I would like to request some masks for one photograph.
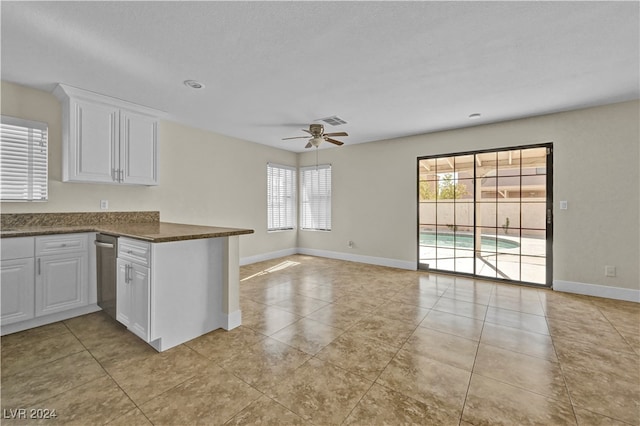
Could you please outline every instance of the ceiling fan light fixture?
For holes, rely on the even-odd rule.
[[[281,140],[300,139],[307,139],[308,141],[305,148],[309,148],[314,147],[318,148],[321,143],[326,141],[327,142],[339,146],[345,145],[343,144],[345,143],[332,138],[337,137],[350,136],[345,132],[337,132],[325,133],[323,124],[311,123],[308,130],[302,129],[306,133],[311,136],[299,136],[284,138]]]
[[[199,82],[195,80],[185,80],[183,83],[188,87],[194,89],[202,89],[206,86],[204,84]]]

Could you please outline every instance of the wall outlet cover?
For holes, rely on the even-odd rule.
[[[607,265],[606,267],[605,265],[605,276],[608,277],[616,277],[616,267]]]

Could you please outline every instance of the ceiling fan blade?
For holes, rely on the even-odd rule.
[[[307,148],[311,148],[313,145],[312,146],[311,142],[308,142],[306,146],[304,147]]]
[[[343,142],[339,141],[329,138],[325,138],[326,141],[334,144],[340,146],[344,144]]]
[[[328,137],[339,136],[347,136],[349,135],[345,132],[337,132],[335,133],[325,133],[324,136],[330,136]]]
[[[296,139],[303,138],[308,139],[308,136],[301,136],[299,137],[294,137],[284,138],[281,140],[285,140]]]

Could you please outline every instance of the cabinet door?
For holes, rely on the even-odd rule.
[[[128,328],[131,322],[130,316],[131,312],[131,304],[130,285],[128,281],[129,273],[130,263],[121,259],[117,259],[116,298],[116,319]]]
[[[122,171],[122,183],[146,185],[157,185],[158,143],[157,131],[158,127],[158,120],[153,117],[121,109],[120,118],[121,129],[120,138],[120,167]]]
[[[124,325],[133,333],[144,340],[148,342],[150,335],[150,272],[149,268],[126,261],[122,259],[117,259],[117,290],[116,319]]]
[[[71,102],[72,107],[68,143],[68,153],[62,157],[66,163],[67,180],[72,181],[114,183],[117,179],[116,173],[118,158],[119,118],[119,109],[105,104],[75,100]]]
[[[89,281],[88,270],[88,256],[86,252],[44,256],[36,258],[35,303],[35,317],[84,306],[88,304],[88,285]]]
[[[135,264],[131,264],[131,268],[129,272],[130,300],[131,303],[130,320],[128,327],[129,330],[144,340],[148,342],[150,335],[150,279],[149,268]]]
[[[0,324],[5,325],[21,321],[30,319],[34,317],[34,257],[22,259],[6,260],[1,261],[0,276],[1,290],[0,294],[1,302],[1,313]]]

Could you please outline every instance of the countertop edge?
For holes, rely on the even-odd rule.
[[[38,227],[37,229],[13,229],[6,231],[0,231],[0,239],[7,238],[38,236],[77,233],[90,232],[103,233],[120,237],[125,237],[155,243],[191,240],[197,239],[216,238],[251,234],[256,231],[249,229],[220,227],[222,231],[203,232],[185,233],[181,235],[174,235],[154,237],[149,235],[139,234],[114,230],[118,225],[77,225],[73,226]],[[207,228],[209,226],[178,224],[173,225],[201,227]]]

